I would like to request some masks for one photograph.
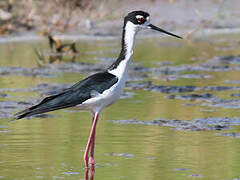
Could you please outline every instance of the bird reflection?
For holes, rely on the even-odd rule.
[[[84,179],[85,180],[94,180],[94,176],[95,170],[94,166],[89,167],[91,168],[86,168]]]

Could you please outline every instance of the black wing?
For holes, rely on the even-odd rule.
[[[16,119],[20,119],[26,117],[27,117],[38,114],[56,110],[69,107],[75,106],[82,103],[88,99],[91,98],[91,93],[93,90],[99,92],[97,93],[102,93],[107,89],[114,85],[118,80],[118,78],[114,75],[107,72],[101,72],[103,73],[99,73],[92,75],[85,79],[77,83],[71,87],[64,91],[56,95],[51,96],[47,97],[40,102],[40,103],[27,109],[16,114]]]

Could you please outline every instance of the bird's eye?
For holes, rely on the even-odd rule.
[[[145,21],[143,17],[139,17],[138,19],[137,17],[137,21],[140,23],[143,23]]]

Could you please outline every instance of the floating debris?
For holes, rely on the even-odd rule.
[[[185,64],[174,66],[170,66],[155,68],[150,68],[149,71],[152,72],[153,76],[156,77],[160,75],[180,75],[181,73],[188,72],[221,72],[234,70],[234,68],[227,65],[216,65],[216,63],[214,64],[206,63],[204,64]]]
[[[229,132],[231,133],[216,133],[216,135],[223,136],[227,136],[236,138],[240,138],[240,134],[238,134],[234,132]]]
[[[203,88],[203,90],[208,91],[219,91],[234,90],[240,90],[240,87],[236,86],[207,86]]]
[[[229,96],[233,97],[240,97],[240,93],[234,93]]]
[[[8,128],[8,126],[2,125],[0,127],[0,133],[6,133],[11,132],[5,128]],[[0,143],[0,148],[2,146]]]
[[[69,176],[73,175],[77,175],[81,173],[79,172],[75,172],[69,171],[71,172],[65,172],[62,174]]]
[[[128,157],[134,157],[134,155],[133,154],[129,154],[125,153],[127,154],[123,153],[106,153],[103,155],[111,156],[115,156]]]
[[[197,119],[194,120],[195,122],[204,126],[209,125],[213,125],[228,126],[235,126],[240,125],[240,118],[236,117],[235,118],[221,117],[213,117],[209,118]]]
[[[226,108],[236,109],[240,109],[240,99],[230,99],[230,100],[215,98],[217,99],[215,99],[212,101],[202,103],[201,106],[213,107]]]
[[[190,86],[153,86],[151,90],[154,92],[159,92],[168,94],[171,93],[175,93],[190,92],[197,91],[195,90],[199,89],[199,87],[188,85]]]
[[[0,93],[0,97],[4,98],[7,97],[7,94],[3,93]]]
[[[137,90],[150,90],[153,86],[153,82],[149,81],[139,82],[129,82],[127,81],[126,85],[126,89]]]
[[[48,78],[54,77],[58,77],[58,76],[53,74],[53,73],[49,71],[48,72],[46,68],[30,68],[14,67],[0,67],[0,75],[2,76],[17,75],[24,76],[41,77],[50,77]]]
[[[229,129],[231,125],[237,125],[235,124],[231,124],[231,120],[231,119],[221,118],[218,119],[213,119],[216,121],[214,121],[210,119],[208,124],[208,119],[197,119],[192,121],[178,120],[172,120],[158,119],[151,121],[139,121],[135,119],[123,120],[112,120],[110,121],[114,123],[125,124],[130,124],[149,125],[162,126],[171,127],[174,129],[178,130],[191,131],[200,131],[219,130],[217,131]],[[238,120],[240,124],[240,117]],[[234,119],[232,119],[232,121],[234,121]],[[204,120],[204,124],[203,122]]]
[[[174,168],[174,171],[188,171],[190,169],[184,168]]]
[[[142,90],[157,92],[169,94],[172,93],[182,93],[187,92],[206,91],[214,91],[212,92],[219,91],[238,90],[240,90],[240,87],[238,86],[208,86],[202,87],[189,85],[187,86],[172,86],[158,85],[160,86],[154,85],[155,84],[151,81],[145,81],[141,82],[127,82],[126,87],[127,89]]]
[[[123,93],[120,98],[123,99],[133,98],[133,96],[137,93],[131,92],[123,92]]]
[[[153,77],[153,78],[162,80],[167,81],[175,81],[179,79],[207,79],[211,78],[211,75],[205,74],[186,74],[182,75],[164,75],[163,77],[161,76]]]
[[[100,71],[102,71],[106,68],[104,67],[106,66],[89,63],[77,62],[77,63],[57,64],[47,64],[41,67],[32,68],[12,67],[0,67],[0,75],[3,76],[15,75],[22,76],[38,77],[51,78],[56,78],[60,76],[55,73],[63,73],[67,72],[74,73],[86,73],[91,74]]]
[[[219,65],[219,63],[226,64],[240,64],[240,55],[234,56],[235,55],[232,55],[228,56],[224,56],[216,57],[211,60],[210,61],[214,63],[218,63]]]
[[[198,174],[191,174],[193,175],[188,175],[188,177],[195,178],[202,178],[202,175]]]
[[[11,131],[5,130],[0,130],[0,133],[7,133]]]
[[[115,58],[103,57],[96,57],[93,59],[98,60],[104,62],[111,63],[115,61]]]
[[[215,98],[212,94],[208,93],[203,93],[205,94],[194,94],[178,95],[169,95],[168,98],[171,99],[176,99],[191,100],[207,100]]]
[[[225,80],[225,83],[236,84],[240,84],[240,80]]]

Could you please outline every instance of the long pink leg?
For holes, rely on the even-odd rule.
[[[96,129],[94,129],[93,136],[92,137],[92,141],[90,146],[91,150],[90,148],[90,153],[89,162],[91,166],[94,166],[95,162],[94,164],[94,153],[95,139]],[[93,119],[92,124],[94,121],[94,116]]]
[[[93,138],[91,143],[91,147],[89,161],[90,165],[94,166],[95,162],[94,161],[94,152],[95,140],[95,136],[96,128],[93,133],[92,139]]]
[[[91,130],[88,141],[85,151],[84,158],[84,160],[86,168],[88,168],[88,155],[90,147],[92,144],[93,141],[94,143],[95,136],[96,126],[98,118],[98,113],[95,113],[93,122]],[[94,150],[94,145],[92,149],[91,151]],[[93,160],[94,162],[94,159],[91,159],[91,161]],[[91,154],[92,156],[92,153]]]

